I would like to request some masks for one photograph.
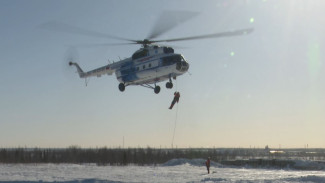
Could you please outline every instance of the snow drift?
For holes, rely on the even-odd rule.
[[[262,168],[283,169],[304,170],[325,170],[325,162],[315,161],[293,160],[266,160],[260,159],[254,160],[256,159],[252,160],[244,160],[228,161],[224,161],[220,163],[217,163],[213,161],[211,161],[211,166],[220,168],[225,167],[229,167],[250,168]],[[165,163],[161,164],[161,166],[178,166],[182,165],[201,166],[205,166],[205,159],[189,159],[182,158],[178,159],[174,159],[170,160]]]
[[[185,165],[185,164],[193,166],[205,166],[205,164],[206,160],[202,159],[189,159],[182,158],[178,159],[174,159],[170,160],[160,166],[172,166]],[[211,161],[211,166],[217,167],[221,167],[222,165],[218,163]]]

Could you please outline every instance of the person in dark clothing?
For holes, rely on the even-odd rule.
[[[206,165],[208,173],[209,175],[210,171],[210,158],[209,156],[206,162]]]
[[[179,92],[174,92],[174,98],[172,102],[170,107],[168,108],[171,109],[172,109],[175,103],[177,102],[178,103],[179,102],[180,94]]]

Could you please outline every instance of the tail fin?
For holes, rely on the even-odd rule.
[[[78,64],[73,62],[69,62],[70,67],[71,66],[74,65],[77,69],[78,75],[79,73],[80,78],[84,78],[85,74]]]

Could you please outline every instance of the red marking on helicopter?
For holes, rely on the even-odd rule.
[[[152,58],[154,56],[150,56],[150,57],[145,58],[138,61],[139,62],[143,62],[148,60]]]

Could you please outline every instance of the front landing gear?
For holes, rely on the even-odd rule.
[[[125,89],[125,84],[124,83],[120,83],[119,85],[119,89],[122,93]]]
[[[154,91],[157,95],[160,91],[160,86],[156,85],[158,86],[155,86]]]
[[[166,88],[169,89],[173,88],[173,83],[171,82],[167,82],[166,84]]]
[[[166,88],[169,89],[173,88],[173,84],[170,76],[169,80],[170,81],[166,83]]]

